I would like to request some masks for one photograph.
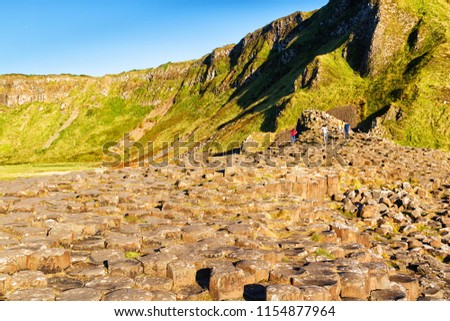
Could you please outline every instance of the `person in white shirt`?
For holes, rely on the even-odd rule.
[[[322,130],[324,141],[326,145],[328,142],[328,129],[326,125],[324,124],[321,130]]]

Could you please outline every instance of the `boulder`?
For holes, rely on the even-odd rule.
[[[390,277],[390,281],[399,284],[405,288],[406,292],[406,297],[408,301],[416,301],[419,296],[420,292],[418,279],[414,277],[408,275],[402,274],[396,274],[398,275],[393,275]]]
[[[167,277],[173,280],[173,285],[174,289],[179,289],[179,288],[196,284],[196,276],[197,270],[194,264],[187,261],[177,260],[172,262],[167,265]]]
[[[369,284],[368,283],[367,276],[362,273],[348,272],[342,273],[340,278],[341,290],[341,298],[354,298],[363,300],[367,300],[370,294]]]
[[[243,298],[244,291],[244,287],[246,284],[246,275],[244,271],[240,269],[232,267],[223,267],[221,268],[216,268],[212,269],[211,276],[209,284],[209,289],[210,293],[214,300],[222,301],[223,300],[239,300]]]
[[[168,264],[177,259],[176,255],[164,253],[154,253],[141,257],[138,260],[143,264],[144,272],[145,274],[153,276],[158,276],[167,277],[167,268]]]

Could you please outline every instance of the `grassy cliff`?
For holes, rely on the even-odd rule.
[[[102,145],[113,140],[119,143],[125,132],[135,133],[133,139],[142,143],[153,142],[160,147],[164,141],[172,142],[175,136],[188,140],[189,136],[201,141],[216,140],[226,149],[231,149],[251,134],[257,132],[280,132],[293,126],[302,110],[314,108],[324,110],[350,105],[360,109],[363,119],[369,121],[392,105],[401,110],[401,117],[387,121],[383,125],[391,137],[401,144],[450,150],[450,75],[450,47],[450,6],[447,0],[363,0],[332,0],[324,8],[310,13],[296,13],[276,21],[248,35],[237,44],[219,48],[198,60],[181,63],[169,63],[157,68],[95,78],[84,76],[30,76],[14,75],[0,76],[0,163],[92,162],[102,160]]]

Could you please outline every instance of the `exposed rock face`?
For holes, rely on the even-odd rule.
[[[368,54],[368,60],[367,69],[372,74],[376,74],[380,72],[389,64],[390,64],[393,58],[399,51],[403,49],[404,45],[408,40],[408,38],[414,27],[418,23],[418,18],[398,9],[399,4],[394,1],[386,0],[380,0],[377,4],[378,12],[376,13],[375,20],[377,23],[371,41],[370,48]]]
[[[79,77],[67,75],[55,76],[44,76],[40,77],[16,75],[0,76],[0,105],[4,105],[10,107],[21,105],[34,102],[55,102],[63,100],[68,97],[73,89],[83,87],[93,80],[89,77]]]
[[[362,101],[360,106],[351,105],[353,106],[344,106],[338,107],[328,111],[328,114],[351,125],[351,128],[355,128],[358,126],[362,119],[362,110],[361,110],[365,103],[363,102]]]
[[[375,75],[383,71],[385,67],[391,63],[392,59],[399,51],[403,50],[404,45],[407,41],[410,34],[418,21],[417,17],[402,10],[400,10],[399,5],[396,1],[386,0],[366,0],[362,1],[344,0],[338,0],[334,1],[330,1],[329,5],[332,9],[334,14],[326,23],[335,26],[337,22],[338,24],[332,32],[332,36],[341,36],[345,34],[350,33],[347,53],[346,57],[350,64],[363,73]],[[354,14],[349,15],[350,11]]]
[[[330,136],[334,135],[337,137],[343,137],[343,132],[345,124],[345,119],[339,119],[333,116],[326,112],[317,110],[308,110],[303,112],[298,121],[297,125],[297,129],[300,135],[305,132],[308,132],[308,134],[313,134],[317,137],[321,137],[322,133],[322,127],[326,126],[328,130]]]
[[[386,125],[390,122],[397,122],[402,120],[403,116],[403,111],[398,107],[391,105],[384,114],[380,116],[375,118],[372,122],[370,131],[371,135],[376,136],[382,138],[389,138],[390,134],[386,128]]]
[[[135,80],[146,80],[154,83],[159,82],[170,81],[185,76],[187,72],[187,67],[181,64],[165,68],[160,68],[137,72],[133,72],[123,75],[117,75],[98,77],[67,75],[34,76],[18,75],[6,75],[0,76],[0,105],[4,105],[11,108],[32,103],[61,103],[60,109],[63,109],[71,104],[72,100],[69,96],[75,92],[83,94],[91,90],[96,95],[98,90],[102,96],[108,96],[113,89],[120,87],[122,97],[126,99],[130,95],[134,85],[128,82],[132,79]],[[161,100],[150,99],[147,104],[159,105]]]

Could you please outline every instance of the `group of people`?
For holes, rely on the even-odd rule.
[[[321,129],[323,137],[325,144],[327,144],[328,143],[329,135],[328,127],[324,124]],[[344,128],[344,133],[346,140],[349,140],[350,136],[350,125],[349,123],[345,123]],[[290,131],[292,144],[296,142],[296,138],[298,133],[296,129],[295,128]],[[339,132],[341,131],[341,127],[339,127]]]

